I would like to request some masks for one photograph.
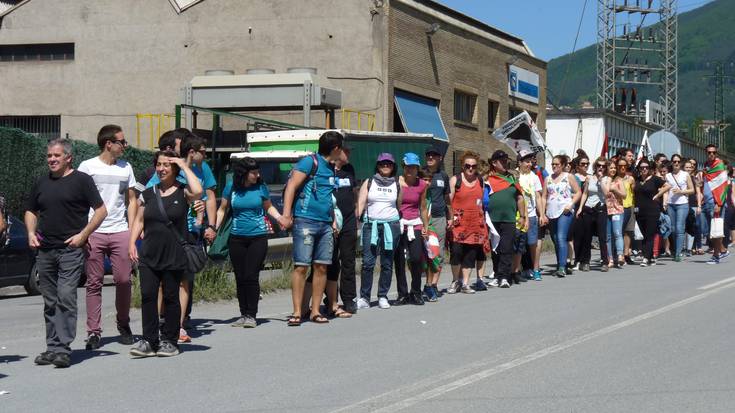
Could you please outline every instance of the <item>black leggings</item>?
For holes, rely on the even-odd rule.
[[[411,273],[411,292],[417,293],[421,293],[421,279],[425,254],[424,249],[423,237],[420,230],[414,230],[414,239],[409,242],[407,232],[401,235],[398,246],[394,254],[395,270],[397,282],[398,297],[408,296],[408,291],[406,275],[406,250],[408,253],[408,262]]]
[[[599,241],[600,253],[603,265],[607,265],[609,261],[609,257],[607,249],[607,211],[599,208],[592,208],[585,206],[575,224],[575,235],[574,239],[575,259],[577,262],[589,264],[591,260],[591,244],[593,235],[597,235]]]
[[[157,303],[159,286],[162,286],[165,323],[161,331],[161,338],[176,345],[179,335],[181,308],[179,300],[179,285],[183,277],[184,271],[155,270],[143,264],[139,266],[140,287],[142,300],[141,301],[142,322],[143,338],[149,342],[154,348],[158,346],[159,340],[159,316]]]
[[[642,242],[643,246],[643,253],[645,258],[649,260],[653,259],[653,254],[654,238],[658,231],[658,216],[645,216],[637,215],[636,219],[643,237],[644,237]]]
[[[240,314],[244,316],[249,316],[255,318],[257,314],[260,293],[259,274],[267,253],[268,243],[266,235],[249,237],[231,235],[229,239],[229,245],[231,261],[235,275]]]

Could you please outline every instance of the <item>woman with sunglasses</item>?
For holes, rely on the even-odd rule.
[[[624,213],[623,202],[627,194],[625,185],[627,162],[623,157],[616,161],[612,160],[607,163],[607,178],[609,190],[605,198],[608,216],[607,229],[607,248],[610,258],[608,266],[616,265],[617,268],[622,268],[626,262],[624,256],[624,240],[623,235]],[[617,263],[613,260],[617,253]]]
[[[542,196],[545,201],[545,210],[556,251],[557,259],[557,271],[553,274],[560,278],[572,273],[570,268],[566,268],[568,249],[568,232],[574,217],[574,206],[581,198],[580,187],[570,173],[563,171],[567,164],[567,158],[563,155],[557,155],[552,160],[552,174],[547,177]]]
[[[399,217],[400,197],[400,188],[396,177],[395,159],[391,153],[381,153],[376,160],[375,174],[363,182],[358,196],[357,215],[362,222],[362,237],[363,255],[361,277],[360,297],[357,302],[357,309],[366,309],[370,307],[370,302],[374,268],[379,253],[380,256],[380,276],[378,284],[378,306],[383,309],[391,308],[387,296],[391,284],[394,258],[394,251],[398,246],[400,231]]]
[[[665,175],[665,179],[670,188],[668,195],[668,202],[667,211],[672,223],[674,244],[672,250],[673,258],[675,262],[680,262],[682,258],[681,253],[685,243],[685,228],[686,220],[689,210],[689,195],[695,195],[695,191],[693,182],[689,173],[682,169],[682,157],[678,154],[673,154],[670,161],[671,167],[671,171]]]
[[[608,255],[608,250],[604,241],[607,237],[607,208],[605,202],[608,191],[609,179],[605,179],[607,164],[605,157],[599,157],[594,164],[594,173],[587,177],[582,187],[581,206],[576,215],[574,244],[576,257],[581,271],[590,271],[591,249],[593,234],[600,240],[600,252],[602,263],[601,271],[607,271]]]
[[[656,175],[649,160],[644,157],[638,164],[639,177],[634,189],[636,203],[638,210],[636,216],[639,227],[643,236],[643,250],[644,260],[639,264],[643,267],[656,264],[654,257],[654,240],[655,236],[658,232],[658,222],[662,207],[660,199],[670,188],[660,177]]]
[[[479,161],[479,154],[471,151],[465,151],[460,158],[463,166],[462,173],[452,177],[450,181],[450,194],[451,206],[454,213],[452,228],[452,241],[450,257],[450,262],[452,267],[453,281],[447,291],[450,295],[459,292],[470,294],[475,292],[469,284],[471,270],[476,267],[476,262],[485,260],[484,246],[488,238],[488,231],[485,222],[482,199],[484,186],[477,173]]]
[[[566,266],[567,272],[571,273],[572,269],[579,269],[580,263],[578,251],[581,252],[575,246],[575,240],[578,234],[582,234],[582,230],[577,231],[578,221],[581,227],[581,220],[578,219],[583,208],[579,202],[581,198],[574,204],[574,209],[577,213],[573,215],[573,219],[568,234],[568,256]],[[570,169],[580,189],[580,192],[583,193],[586,182],[589,175],[588,171],[590,163],[589,158],[585,151],[581,148],[576,150],[577,156],[570,163]]]

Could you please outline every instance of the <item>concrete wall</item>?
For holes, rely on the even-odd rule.
[[[446,23],[441,23],[441,28],[431,36],[426,35],[426,28],[437,21],[435,17],[397,1],[392,1],[389,13],[390,33],[388,99],[385,116],[391,118],[387,128],[393,128],[393,122],[400,121],[392,117],[392,97],[394,88],[400,89],[439,100],[441,116],[450,138],[452,150],[475,150],[485,157],[501,146],[491,135],[492,131],[487,128],[488,100],[500,102],[499,115],[495,125],[499,125],[508,120],[509,108],[516,107],[538,114],[537,122],[542,132],[545,126],[546,76],[546,62],[530,57]],[[507,65],[514,54],[518,59],[514,64],[525,69],[538,73],[540,77],[540,105],[508,97],[508,72]],[[477,100],[475,121],[470,124],[454,121],[454,93],[456,89],[478,96]],[[448,154],[447,167],[452,160]]]
[[[135,141],[135,113],[171,113],[179,98],[179,91],[192,77],[210,69],[229,69],[242,74],[247,68],[267,67],[283,73],[288,67],[303,66],[317,67],[320,75],[331,77],[333,85],[343,90],[343,107],[363,110],[381,107],[384,89],[379,86],[383,68],[383,20],[372,15],[373,2],[360,0],[207,0],[177,14],[168,0],[67,0],[60,2],[49,0],[33,0],[17,9],[3,19],[0,28],[0,44],[75,42],[75,61],[17,62],[0,62],[0,115],[62,115],[61,134],[92,141],[102,123],[118,123],[126,130],[129,141]],[[300,114],[292,116],[284,114],[280,120],[300,122]],[[316,112],[312,119],[322,121],[324,117]],[[347,77],[367,80],[337,79]]]

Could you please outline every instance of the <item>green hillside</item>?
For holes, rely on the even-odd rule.
[[[706,63],[718,60],[726,62],[735,62],[735,0],[717,0],[691,11],[679,15],[679,122],[689,122],[697,118],[712,119],[714,110],[714,85],[712,81],[703,77],[714,73],[714,67]],[[588,100],[595,104],[596,88],[596,49],[594,44],[575,52],[551,60],[548,65],[549,96],[556,105],[578,106],[583,100]],[[725,111],[729,118],[735,116],[735,82],[731,79],[725,82]],[[570,58],[571,63],[563,92],[562,83]],[[735,67],[726,67],[726,74],[735,75]],[[639,101],[645,91],[639,88]]]

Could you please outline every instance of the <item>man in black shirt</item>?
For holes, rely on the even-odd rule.
[[[436,301],[439,295],[438,284],[441,271],[441,266],[444,256],[444,247],[447,229],[451,227],[453,213],[451,210],[449,178],[445,171],[442,168],[443,158],[441,149],[437,147],[429,147],[425,152],[426,162],[428,171],[431,175],[431,181],[428,191],[431,206],[430,215],[430,223],[439,238],[440,254],[439,266],[436,269],[430,262],[428,266],[426,286],[424,288],[424,293],[429,301]]]
[[[356,296],[355,265],[355,256],[357,237],[357,220],[355,215],[356,201],[356,181],[354,168],[349,162],[349,148],[343,146],[343,156],[335,164],[335,172],[336,178],[334,195],[343,218],[342,228],[336,238],[334,244],[332,263],[327,269],[327,286],[326,290],[331,312],[337,317],[350,317],[346,313],[353,314],[357,312],[355,300]],[[337,305],[337,286],[339,280],[339,291],[344,307],[340,310]]]
[[[97,229],[107,215],[107,211],[93,180],[90,176],[72,168],[72,146],[70,141],[63,139],[51,140],[47,147],[47,164],[50,172],[40,177],[32,188],[25,214],[25,220],[30,248],[38,249],[36,261],[40,287],[44,300],[44,313],[47,349],[34,359],[37,365],[53,364],[62,368],[70,366],[70,345],[76,334],[77,310],[77,288],[85,260],[85,245],[89,236]],[[89,208],[95,209],[92,218],[88,220]]]

